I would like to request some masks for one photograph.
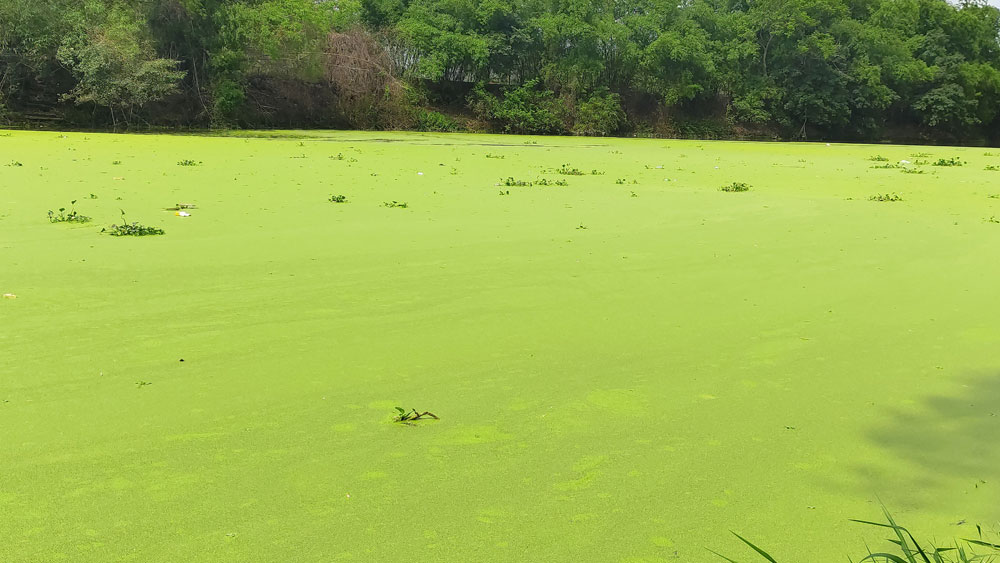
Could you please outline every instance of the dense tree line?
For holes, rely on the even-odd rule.
[[[780,136],[873,139],[896,137],[954,140],[998,139],[1000,128],[1000,11],[978,0],[955,5],[935,0],[0,0],[0,119],[57,119],[75,125],[322,126],[451,129],[468,126],[515,132],[611,134],[770,134]]]

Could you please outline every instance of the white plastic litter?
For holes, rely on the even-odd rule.
[[[190,217],[191,215],[190,213],[182,211],[178,211],[174,214],[177,216],[184,217]]]
[[[5,299],[16,299],[17,296],[15,294],[11,293],[4,293],[2,297]]]
[[[900,161],[900,164],[910,164],[910,161],[904,159]]]

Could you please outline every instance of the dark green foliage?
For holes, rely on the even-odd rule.
[[[880,155],[876,155],[871,157],[867,160],[873,161],[880,162],[888,162],[889,160],[888,158]]]
[[[404,208],[402,209],[408,208],[408,203],[404,202],[400,202],[393,200],[391,201],[387,201],[383,203],[383,206],[389,208]]]
[[[744,192],[749,191],[751,187],[748,183],[742,182],[732,182],[731,184],[725,185],[720,188],[721,191],[728,192]]]
[[[903,198],[895,193],[887,194],[877,194],[869,197],[869,201],[890,202],[894,202],[903,201]]]
[[[902,174],[903,173],[910,174],[924,174],[925,172],[924,170],[915,168],[905,168],[905,167],[901,169]]]
[[[417,116],[417,129],[421,131],[438,132],[452,132],[460,129],[458,123],[452,118],[437,111],[421,110]]]
[[[559,116],[562,110],[552,91],[541,88],[538,80],[530,80],[520,87],[506,90],[500,98],[487,92],[482,85],[478,85],[470,96],[469,105],[480,118],[490,121],[499,129],[505,132],[524,134],[550,134],[564,132],[564,127]]]
[[[620,96],[616,94],[606,94],[594,94],[587,100],[577,104],[573,128],[574,133],[584,135],[611,135],[621,130],[625,124],[626,120]]]
[[[902,164],[890,163],[883,163],[885,164],[872,165],[871,168],[876,169],[899,169],[904,168]]]
[[[71,207],[71,211],[66,214],[66,208],[59,208],[58,213],[54,212],[51,210],[48,211],[48,220],[52,223],[68,222],[73,223],[85,223],[91,221],[91,217],[80,214],[75,210],[75,207]],[[74,206],[77,200],[71,201],[71,206]]]
[[[5,166],[12,167],[22,167],[23,165],[21,162],[17,161],[11,161],[11,162],[5,165]]]
[[[141,225],[137,222],[128,223],[124,209],[121,212],[121,224],[113,224],[100,232],[106,232],[112,236],[148,236],[161,235],[166,234],[164,230],[159,228]]]
[[[176,164],[179,166],[186,166],[186,167],[199,165],[201,163],[190,159],[183,159]]]
[[[948,167],[961,166],[965,164],[960,158],[956,157],[951,158],[947,159],[942,158],[931,164],[933,166]]]
[[[335,203],[346,203],[347,199],[345,195],[332,195],[329,197],[329,201]]]
[[[438,110],[473,113],[497,131],[521,133],[660,136],[879,139],[905,137],[954,142],[995,139],[1000,126],[1000,11],[980,1],[912,0],[796,0],[648,2],[446,2],[442,0],[167,0],[143,1],[10,0],[0,3],[0,119],[37,112],[97,127],[122,125],[325,126],[451,131],[459,125]]]
[[[177,70],[179,61],[157,56],[155,45],[142,13],[138,10],[126,8],[124,3],[91,3],[90,10],[85,10],[82,18],[74,23],[75,29],[64,37],[57,51],[57,58],[60,64],[71,71],[76,81],[71,90],[63,95],[63,99],[79,104],[91,104],[108,109],[113,125],[122,120],[127,123],[134,120],[136,110],[178,92],[179,83],[187,73]]]
[[[996,165],[987,165],[985,168],[986,171],[1000,171],[1000,166]]]

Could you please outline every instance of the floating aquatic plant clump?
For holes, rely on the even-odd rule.
[[[749,191],[751,187],[748,183],[742,182],[732,182],[732,183],[721,187],[720,190],[726,192],[744,192]]]
[[[83,215],[76,211],[74,206],[77,200],[71,200],[71,210],[67,213],[65,208],[59,208],[57,213],[51,210],[48,211],[48,219],[50,223],[58,223],[62,222],[77,223],[83,223],[90,222],[92,218],[88,216]]]
[[[121,210],[121,224],[113,224],[101,231],[106,232],[112,236],[152,236],[165,234],[165,230],[155,227],[143,225],[137,222],[128,222],[124,210]]]

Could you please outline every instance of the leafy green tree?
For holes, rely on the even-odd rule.
[[[517,88],[509,89],[499,98],[489,93],[479,84],[470,96],[470,103],[479,116],[492,122],[503,132],[526,134],[550,134],[564,132],[564,126],[560,116],[564,111],[558,99],[554,95],[552,91],[541,88],[539,80],[534,79]]]
[[[585,135],[598,135],[602,136],[616,133],[625,125],[626,117],[622,109],[620,96],[613,93],[597,93],[577,105],[573,129],[573,133]]]
[[[132,10],[116,5],[108,9],[98,2],[90,2],[79,16],[73,32],[65,38],[57,53],[58,61],[71,71],[77,82],[64,98],[79,104],[92,103],[110,110],[112,121],[116,123],[119,117],[128,122],[133,119],[135,110],[151,102],[160,100],[178,91],[177,84],[185,74],[175,69],[178,61],[157,57],[143,20]]]

